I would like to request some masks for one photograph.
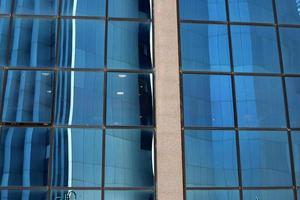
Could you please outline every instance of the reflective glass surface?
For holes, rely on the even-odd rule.
[[[47,191],[43,191],[27,190],[0,190],[0,199],[5,200],[15,200],[19,199],[36,200],[43,200],[47,199]]]
[[[284,71],[287,73],[295,73],[300,74],[300,61],[298,52],[300,52],[300,39],[299,37],[300,33],[300,29],[296,28],[280,28],[280,35],[282,54],[284,67]]]
[[[48,169],[48,161],[50,156],[49,151],[49,143],[50,130],[47,128],[39,128],[3,127],[0,136],[0,180],[1,186],[43,186],[47,185]],[[10,193],[5,192],[4,191],[1,195],[1,199]],[[20,195],[18,194],[10,194],[13,195]]]
[[[8,37],[9,31],[8,33],[9,27],[9,19],[5,18],[0,18],[0,66],[4,66],[7,65],[7,53]],[[3,1],[0,2],[0,6],[1,8],[1,4]]]
[[[80,68],[99,68],[104,67],[104,29],[105,29],[103,20],[79,19],[67,19],[61,21],[61,26],[60,43],[59,50],[60,48],[59,57],[59,67]]]
[[[57,124],[80,125],[102,125],[103,109],[103,72],[96,72],[66,71],[64,72],[60,72],[57,74],[56,97],[56,105],[55,120]]]
[[[154,186],[153,168],[154,164],[153,162],[152,151],[154,151],[152,144],[153,142],[153,132],[150,130],[124,129],[106,129],[106,145],[105,180],[105,185],[109,187],[137,187],[139,186],[150,187]],[[130,197],[129,195],[126,199]],[[128,195],[124,195],[124,197]]]
[[[152,5],[151,6],[152,0],[109,0],[109,15],[110,17],[131,18],[150,18],[152,10],[151,11]]]
[[[289,150],[287,132],[262,131],[258,132],[254,131],[240,131],[240,148],[241,158],[242,174],[243,186],[290,186],[292,183]]]
[[[183,77],[183,92],[184,114],[184,126],[193,126],[216,127],[230,127],[234,125],[233,118],[232,92],[230,76],[214,75],[206,75],[184,74]]]
[[[300,152],[300,132],[298,131],[293,131],[292,134],[292,144],[293,148],[294,160],[295,172],[296,182],[299,187],[300,183]]]
[[[228,42],[228,38],[227,27],[224,25],[213,25],[197,24],[193,24],[181,23],[181,61],[182,69],[186,70],[213,71],[230,71],[229,51]]]
[[[185,145],[185,161],[186,179],[186,183],[187,187],[216,186],[222,187],[227,186],[238,186],[238,181],[237,166],[235,132],[229,131],[185,131],[185,139],[184,137]]]
[[[110,21],[108,27],[108,48],[107,50],[108,68],[129,69],[148,69],[152,68],[152,44],[150,23],[138,22],[124,22]]]
[[[52,186],[63,186],[74,187],[78,186],[85,187],[100,187],[101,185],[102,154],[102,129],[88,129],[66,128],[59,128],[55,129],[54,140],[54,145],[52,167]]]
[[[226,17],[225,0],[200,0],[202,1],[196,0],[179,0],[180,4],[179,5],[180,11],[180,15],[181,19],[203,20],[218,21],[226,21]]]
[[[276,33],[274,27],[252,26],[247,26],[244,25],[240,26],[231,26],[232,39],[232,43],[234,62],[234,70],[238,72],[261,72],[280,73],[280,67],[278,55],[277,46]]]
[[[152,74],[144,74],[122,73],[108,73],[107,82],[107,110],[106,117],[107,124],[112,125],[153,125],[153,82]]]
[[[286,77],[286,86],[288,101],[288,106],[290,122],[291,127],[295,127],[300,128],[300,115],[299,111],[300,105],[300,77]]]
[[[268,127],[272,128],[277,127],[285,127],[286,123],[284,106],[284,102],[281,79],[280,77],[248,76],[235,76],[236,94],[237,102],[238,122],[240,127]]]
[[[50,123],[51,119],[52,106],[53,84],[53,79],[54,77],[53,72],[47,71],[26,71],[15,70],[11,71],[8,71],[7,80],[5,90],[3,106],[2,120],[8,122],[27,122],[46,123]]]
[[[71,16],[105,16],[106,2],[106,0],[87,0],[89,1],[83,0],[75,0],[77,1],[71,0],[62,0],[62,15]]]
[[[243,199],[246,200],[254,200],[256,199],[261,200],[259,199],[266,200],[294,200],[294,198],[293,191],[291,190],[245,190],[243,193]]]
[[[56,21],[52,19],[39,19],[21,18],[17,18],[13,20],[13,26],[11,42],[10,61],[10,66],[27,67],[53,67],[55,63],[55,58],[56,36]]]
[[[9,14],[11,12],[11,8],[12,0],[3,0],[1,1],[0,2],[0,14]]]
[[[58,0],[15,0],[15,13],[18,14],[25,14],[34,15],[32,14],[39,15],[56,15],[58,11]]]
[[[276,0],[277,10],[278,19],[279,23],[294,24],[299,24],[300,22],[300,2],[297,0]]]
[[[155,199],[154,196],[153,192],[147,191],[108,191],[106,192],[105,193],[105,199],[108,200],[153,200]]]
[[[53,190],[51,193],[51,195],[50,200],[101,200],[101,191],[99,190]]]
[[[272,23],[274,19],[273,14],[273,9],[272,0],[229,0],[230,12],[230,20],[232,21],[247,22],[268,22]]]
[[[187,200],[199,200],[203,199],[208,200],[239,200],[239,191],[231,190],[205,190],[201,191],[193,190],[194,191],[190,190],[191,191],[187,191]]]

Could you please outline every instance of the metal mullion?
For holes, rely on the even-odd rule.
[[[107,17],[108,22],[109,21],[124,22],[137,22],[144,23],[148,23],[152,22],[152,19],[144,18],[130,18],[114,17]]]
[[[137,74],[135,73],[142,74],[147,74],[154,73],[154,70],[152,69],[106,69],[107,72],[123,73],[130,73]]]
[[[22,71],[53,71],[56,70],[52,67],[40,67],[36,68],[28,66],[29,67],[18,66],[14,67],[16,66],[7,66],[3,68],[6,69],[10,71],[19,71],[17,70]]]
[[[79,16],[75,15],[77,16],[71,16],[65,15],[60,17],[65,20],[66,19],[77,19],[81,20],[79,19],[90,20],[99,20],[99,21],[107,19],[105,18],[107,17],[99,16]]]
[[[14,18],[20,19],[18,18],[29,19],[57,19],[57,16],[55,15],[42,15],[26,14],[13,14]]]
[[[237,187],[233,187],[235,186],[229,187],[231,186],[223,187],[207,187],[203,186],[205,187],[187,187],[187,190],[219,190],[251,190],[282,190],[293,189],[293,186],[260,186],[254,187],[256,186],[246,187],[241,187],[243,188]]]
[[[179,23],[197,24],[206,24],[204,25],[210,24],[221,25],[225,25],[228,23],[225,21],[214,21],[204,20],[188,19],[178,19],[179,21]],[[177,17],[180,18],[180,16]]]

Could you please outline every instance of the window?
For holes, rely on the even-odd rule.
[[[37,15],[56,15],[58,10],[58,0],[38,0],[40,1],[32,0],[15,0],[15,10],[16,14]]]
[[[75,5],[74,0],[62,0],[62,15],[71,16],[105,16],[106,4],[106,0],[88,0],[90,1],[82,0],[77,0]]]
[[[294,77],[286,77],[286,86],[288,101],[289,113],[290,119],[290,123],[291,127],[295,128],[299,128],[300,126],[300,114],[298,110],[300,106],[300,78],[298,77],[292,78]]]
[[[276,4],[278,16],[278,19],[279,23],[292,24],[299,24],[300,22],[300,5],[299,1],[295,0],[276,0]]]
[[[201,199],[212,200],[239,200],[239,192],[234,190],[208,190],[198,191],[190,190],[188,191],[187,192],[187,200],[197,200]]]
[[[147,18],[145,19],[151,18],[151,14],[152,10],[151,0],[109,0],[109,17],[116,17],[116,18],[120,17],[125,18]]]

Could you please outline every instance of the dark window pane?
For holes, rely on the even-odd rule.
[[[272,0],[229,0],[230,12],[230,19],[231,21],[250,22],[268,22],[272,23],[274,21],[273,12]]]
[[[62,15],[73,16],[105,16],[106,4],[106,0],[87,0],[89,1],[83,0],[76,0],[78,1],[70,0],[62,0]]]
[[[276,0],[277,7],[278,19],[279,23],[296,24],[296,23],[299,24],[300,22],[300,2],[297,0]]]
[[[23,186],[27,187],[32,186],[43,186],[47,185],[48,167],[48,163],[50,155],[50,151],[49,140],[50,130],[46,128],[16,128],[12,127],[10,128],[2,128],[2,132],[0,135],[0,178],[1,186]]]
[[[294,200],[294,198],[293,191],[291,190],[244,190],[243,192],[244,196],[243,200]]]
[[[112,17],[131,18],[150,18],[152,10],[152,4],[151,6],[152,0],[109,0],[109,16]]]
[[[106,171],[105,180],[105,185],[109,187],[151,187],[154,185],[153,180],[154,180],[153,175],[153,160],[154,158],[152,154],[154,150],[152,145],[153,141],[153,133],[151,130],[121,129],[108,129],[106,132],[106,152],[105,173]]]
[[[52,186],[63,186],[74,187],[78,186],[85,187],[100,187],[101,185],[102,154],[102,129],[87,129],[65,128],[55,129],[54,141],[54,145],[52,167]]]
[[[262,132],[240,131],[240,148],[241,156],[242,174],[243,186],[289,186],[292,184],[288,141],[287,132],[265,132],[267,131]]]
[[[152,68],[152,43],[150,23],[128,22],[109,22],[108,37],[108,68],[144,69],[148,69]]]
[[[193,24],[189,24],[181,23],[181,56],[182,66],[183,70],[188,70],[211,71],[230,71],[229,51],[228,46],[228,38],[227,27],[223,25],[215,25]]]
[[[222,21],[226,21],[226,17],[225,0],[180,0],[180,15],[181,19],[205,20]]]
[[[193,126],[216,127],[231,127],[234,125],[233,114],[232,95],[231,80],[230,76],[212,75],[206,75],[184,74],[183,77],[183,90],[184,112],[184,122],[185,126]]]
[[[7,81],[5,91],[4,101],[3,116],[3,121],[12,122],[23,122],[50,123],[51,119],[52,104],[53,86],[53,79],[54,77],[53,72],[47,71],[19,71],[8,71]]]
[[[244,76],[235,76],[236,87],[237,107],[238,114],[238,118],[239,126],[244,127],[285,127],[286,125],[285,113],[281,79],[280,77]]]
[[[16,14],[21,14],[40,15],[56,15],[58,11],[58,0],[16,0],[15,5],[15,10]]]
[[[3,87],[3,80],[4,72],[1,68],[0,70],[0,106],[2,106],[2,96],[3,94],[2,95]],[[1,117],[0,115],[0,119],[1,121]]]
[[[8,39],[9,19],[7,18],[1,18],[0,21],[0,66],[4,66],[7,65],[7,51]],[[4,1],[0,1],[0,5],[2,2]]]
[[[57,77],[56,100],[56,105],[55,120],[57,124],[80,125],[102,125],[103,107],[103,72],[82,72],[78,71],[68,72],[59,72]]]
[[[15,200],[19,199],[36,200],[43,200],[47,199],[47,191],[43,191],[25,190],[0,190],[0,196],[2,200]]]
[[[295,172],[296,180],[298,187],[300,184],[300,158],[299,160],[300,156],[300,133],[299,131],[295,132],[297,131],[293,132],[292,133],[292,142],[294,158],[294,162]]]
[[[300,47],[300,36],[299,38],[300,33],[300,29],[296,28],[280,28],[280,36],[282,53],[284,66],[284,69],[286,73],[300,73],[300,61],[299,57]]]
[[[235,71],[240,72],[269,72],[280,73],[280,67],[277,48],[277,42],[275,30],[273,27],[251,26],[232,26],[231,30],[232,32],[232,40],[234,63],[235,67]]]
[[[105,194],[105,199],[108,200],[154,200],[154,193],[149,191],[106,191]]]
[[[12,0],[3,0],[1,1],[0,2],[0,14],[7,14],[11,13],[11,8]]]
[[[300,105],[300,78],[296,78],[288,77],[286,79],[286,85],[288,101],[289,111],[290,121],[291,127],[295,127],[300,128],[300,115],[299,111]]]
[[[104,21],[100,20],[71,19],[62,20],[61,32],[60,36],[59,57],[59,67],[80,68],[99,68],[104,67]]]
[[[55,64],[55,57],[56,35],[56,21],[49,19],[26,19],[16,18],[13,23],[13,30],[11,44],[12,48],[10,58],[10,65],[13,66],[38,67],[53,67]]]
[[[99,190],[53,190],[51,193],[51,195],[50,200],[101,200],[101,191]]]
[[[229,131],[185,131],[185,161],[186,179],[186,183],[188,187],[199,187],[203,186],[208,187],[217,186],[221,187],[230,186],[237,186],[238,184],[237,162],[236,157],[236,149],[235,132]]]
[[[108,73],[107,100],[107,124],[112,125],[153,125],[153,91],[152,74],[142,74],[120,73]]]
[[[192,190],[188,191],[187,192],[187,200],[202,200],[200,199],[207,200],[239,200],[239,191],[231,190],[209,190],[211,191],[207,190],[199,191],[195,190],[191,191]]]

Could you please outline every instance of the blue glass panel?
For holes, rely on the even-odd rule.
[[[102,125],[103,107],[103,72],[82,72],[78,71],[68,72],[59,72],[57,76],[56,93],[56,105],[55,120],[57,124],[80,125]]]
[[[57,15],[58,11],[58,7],[59,1],[57,0],[16,0],[15,5],[15,10],[16,14],[22,14],[41,15]]]
[[[152,151],[154,151],[152,142],[153,144],[154,140],[152,130],[121,129],[107,129],[106,134],[106,144],[105,181],[105,185],[109,187],[151,187],[154,185],[153,168],[154,164],[153,163]]]
[[[235,131],[185,131],[185,161],[186,179],[186,183],[188,187],[199,187],[203,186],[208,187],[217,186],[221,187],[230,186],[238,186],[238,180],[236,150]]]
[[[273,27],[251,26],[232,26],[232,43],[235,71],[240,72],[267,72],[280,73],[280,67],[277,48],[277,42],[275,30]]]
[[[53,190],[51,193],[51,195],[50,200],[101,200],[101,191],[99,190]]]
[[[130,18],[150,18],[152,10],[152,4],[151,6],[152,0],[109,0],[109,16],[111,17]]]
[[[300,115],[299,111],[300,105],[300,78],[286,77],[286,85],[288,101],[289,112],[290,122],[291,127],[295,127],[300,128]]]
[[[181,23],[181,58],[182,66],[183,70],[188,70],[211,71],[230,71],[229,51],[228,44],[228,38],[227,27],[223,25],[215,25],[195,24],[191,24]]]
[[[87,0],[89,1],[83,0],[75,0],[77,1],[71,0],[62,0],[62,15],[73,16],[105,16],[106,4],[106,0]]]
[[[1,1],[0,2],[0,14],[7,14],[11,13],[11,8],[12,0],[3,0]]]
[[[292,177],[291,172],[289,150],[287,132],[274,132],[260,131],[262,132],[240,131],[240,148],[241,158],[242,174],[243,186],[290,186],[292,183]]]
[[[65,128],[61,128],[59,129],[55,129],[54,141],[54,145],[52,167],[52,186],[65,186],[74,187],[78,186],[83,187],[100,187],[101,185],[102,154],[102,129],[87,129]]]
[[[205,20],[222,21],[226,21],[226,17],[225,0],[200,0],[202,1],[196,0],[180,0],[180,6],[179,4],[180,11],[180,15],[181,19]]]
[[[7,65],[7,53],[8,37],[9,19],[7,18],[0,18],[0,66],[4,66]],[[3,1],[0,2],[0,3],[1,4]]]
[[[108,73],[107,84],[107,112],[106,116],[107,124],[112,125],[153,125],[153,91],[152,74],[144,74],[122,73]]]
[[[287,73],[300,73],[300,61],[299,57],[300,47],[300,36],[299,38],[300,33],[300,29],[296,28],[280,28],[280,36],[282,53],[284,66],[284,71]]]
[[[1,68],[0,70],[0,106],[2,106],[2,96],[3,94],[2,95],[3,87],[3,78],[4,72]],[[1,120],[1,115],[0,118]]]
[[[294,131],[296,132],[292,132],[292,142],[293,150],[294,160],[295,174],[296,178],[296,182],[299,187],[300,183],[300,152],[300,132],[298,131]]]
[[[229,0],[230,12],[230,21],[249,22],[268,22],[272,23],[274,21],[272,0]]]
[[[48,167],[48,163],[50,156],[50,146],[49,142],[50,130],[47,128],[21,128],[11,127],[9,128],[2,128],[2,132],[0,135],[0,180],[1,186],[22,186],[26,187],[33,186],[43,186],[47,185]],[[5,193],[1,193],[1,195],[5,195]]]
[[[4,105],[2,117],[3,121],[12,122],[27,122],[46,123],[50,123],[51,119],[52,104],[53,86],[53,79],[54,77],[53,72],[47,71],[21,71],[17,70],[15,71],[8,71],[6,89],[5,87]]]
[[[3,200],[15,200],[19,199],[36,200],[43,200],[47,199],[47,191],[43,191],[25,190],[0,190],[0,199]]]
[[[233,114],[232,95],[231,80],[230,76],[212,75],[206,75],[184,74],[183,77],[183,90],[184,112],[184,122],[185,126],[193,126],[216,127],[231,127],[234,125]]]
[[[291,190],[244,190],[243,192],[244,196],[243,200],[294,200],[294,198],[293,191]]]
[[[11,48],[10,63],[11,66],[40,67],[53,67],[55,64],[55,57],[56,35],[56,21],[51,19],[36,19],[16,18],[13,23],[13,30],[11,43],[12,49]]]
[[[193,190],[189,190],[191,191],[187,191],[187,200],[202,200],[200,199],[207,200],[239,200],[239,191],[231,190],[207,190],[199,191]]]
[[[105,199],[108,200],[154,200],[154,193],[150,191],[106,191],[105,194]]]
[[[59,67],[80,68],[99,68],[104,67],[104,21],[102,20],[71,19],[62,20],[61,29],[60,39],[59,54]]]
[[[236,76],[235,79],[238,117],[239,127],[285,127],[286,125],[284,102],[281,79],[280,77],[246,76]]]
[[[300,22],[300,2],[297,0],[276,0],[276,4],[277,10],[278,19],[279,23],[295,24],[299,24]]]
[[[119,22],[113,21],[109,22],[108,37],[108,68],[137,69],[148,69],[152,68],[152,40],[150,32],[150,23],[130,22]]]

